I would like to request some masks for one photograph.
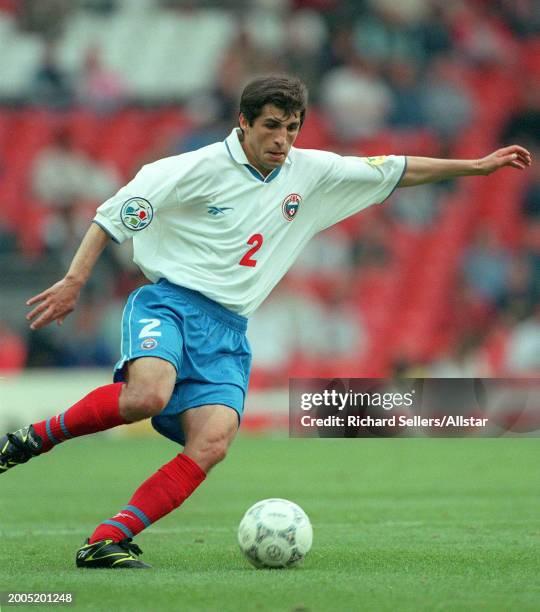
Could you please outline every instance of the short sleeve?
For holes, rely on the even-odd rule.
[[[172,158],[167,158],[143,167],[131,181],[123,187],[113,196],[98,207],[93,221],[109,234],[114,241],[120,243],[150,226],[156,214],[161,209],[176,205],[178,201],[176,189],[177,175],[172,171],[171,164]]]
[[[406,170],[406,157],[393,155],[373,157],[344,157],[337,155],[332,155],[332,160],[322,183],[321,198],[319,213],[320,231],[374,204],[381,203],[389,197],[398,185]]]

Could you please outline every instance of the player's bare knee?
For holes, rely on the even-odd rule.
[[[192,445],[186,445],[185,449],[185,453],[190,457],[207,473],[213,467],[225,459],[227,453],[228,447],[226,440],[222,440],[206,441]]]
[[[168,394],[157,388],[146,388],[130,389],[128,384],[126,392],[120,403],[120,413],[127,421],[136,421],[150,418],[160,413],[165,407],[170,399]]]
[[[227,454],[228,448],[228,443],[224,440],[220,440],[210,444],[207,451],[207,459],[209,463],[213,466],[219,463],[224,460]]]

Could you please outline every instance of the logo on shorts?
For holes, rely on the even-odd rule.
[[[292,221],[295,217],[298,211],[302,198],[299,194],[294,193],[289,195],[282,201],[282,211],[284,216],[287,221]]]
[[[141,344],[141,348],[145,350],[149,350],[153,349],[157,347],[158,343],[154,338],[146,338]]]
[[[147,227],[151,222],[153,218],[153,209],[150,202],[140,197],[135,197],[126,201],[123,205],[121,211],[121,220],[125,227],[134,231],[139,231]]]

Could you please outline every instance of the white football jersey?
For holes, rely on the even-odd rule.
[[[373,204],[382,202],[391,194],[405,172],[406,158],[402,156],[365,158],[340,156],[329,152],[292,148],[284,164],[265,178],[249,164],[235,128],[226,140],[191,152],[163,159],[143,167],[134,179],[98,208],[94,221],[119,242],[132,237],[134,242],[134,260],[148,279],[156,283],[162,277],[172,283],[195,290],[239,314],[249,316],[261,303],[290,267],[304,246],[314,234]]]

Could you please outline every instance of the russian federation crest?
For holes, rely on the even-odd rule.
[[[139,197],[134,197],[126,201],[123,205],[121,211],[121,219],[123,224],[129,229],[135,231],[139,231],[147,227],[151,222],[153,218],[153,209],[150,203],[146,199]]]
[[[297,214],[302,198],[299,194],[294,193],[289,195],[282,201],[282,211],[285,218],[289,222],[293,220]]]

